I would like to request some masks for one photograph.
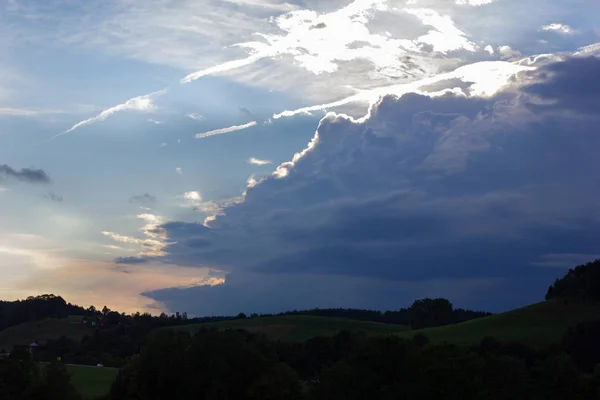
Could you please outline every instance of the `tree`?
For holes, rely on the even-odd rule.
[[[18,349],[10,353],[9,357],[0,360],[0,397],[4,400],[17,400],[34,399],[40,384],[40,378],[39,371],[27,351]]]
[[[562,338],[561,345],[562,349],[569,354],[577,365],[583,370],[587,372],[592,372],[596,366],[600,361],[600,320],[582,322],[569,328]]]
[[[64,365],[60,363],[54,362],[53,363],[49,363],[44,366],[43,377],[44,382],[42,385],[42,389],[45,394],[45,399],[50,400],[79,400],[81,397],[70,383],[70,378]]]
[[[259,377],[249,388],[247,393],[250,400],[300,400],[304,397],[302,391],[302,387],[298,376],[296,372],[286,364],[280,363],[277,364],[267,372]]]
[[[568,301],[600,301],[600,259],[572,268],[561,278],[556,280],[549,288],[546,294],[546,300],[556,299],[556,298]]]
[[[412,329],[420,329],[428,327],[439,326],[446,325],[452,323],[453,315],[453,308],[451,303],[447,299],[439,298],[433,299],[429,298],[414,301],[409,309],[410,325]]]

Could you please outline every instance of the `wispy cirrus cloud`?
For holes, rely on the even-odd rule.
[[[89,125],[106,119],[115,113],[127,110],[133,110],[146,112],[155,110],[155,106],[152,101],[153,98],[164,94],[167,92],[167,88],[147,94],[132,98],[121,104],[108,108],[95,116],[79,122],[73,125],[71,128],[52,137],[51,140],[74,131],[75,130],[83,126]]]
[[[157,239],[151,238],[140,238],[129,236],[123,235],[116,233],[108,231],[102,231],[101,233],[105,236],[119,243],[130,244],[141,246],[141,250],[138,255],[141,256],[159,256],[164,255],[163,248],[167,245],[162,241]]]
[[[242,130],[253,127],[257,125],[257,121],[252,121],[248,123],[241,125],[237,125],[225,128],[218,129],[206,132],[201,133],[197,133],[195,136],[196,139],[201,139],[206,138],[212,136],[228,133],[236,131]]]
[[[195,120],[201,121],[205,119],[205,117],[200,114],[196,113],[189,113],[191,114],[187,114],[187,118],[188,117]]]
[[[4,107],[0,107],[0,117],[4,116],[11,117],[37,117],[42,115],[57,114],[65,114],[66,112],[62,110],[52,110],[32,109],[16,108]]]
[[[253,55],[243,59],[234,60],[230,61],[214,66],[197,71],[188,75],[181,79],[181,83],[188,83],[208,75],[211,75],[229,71],[250,65],[270,55],[269,53]]]

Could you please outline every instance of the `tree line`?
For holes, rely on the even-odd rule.
[[[600,321],[591,326],[574,326],[561,342],[548,349],[536,350],[517,343],[502,343],[487,337],[477,346],[462,347],[444,343],[430,343],[425,335],[419,334],[409,340],[392,336],[369,337],[361,333],[341,332],[332,337],[317,337],[301,343],[269,342],[262,336],[234,330],[225,331],[201,330],[192,335],[167,330],[151,339],[138,355],[131,358],[120,371],[113,385],[109,399],[116,400],[136,399],[145,400],[173,399],[304,400],[481,399],[506,400],[526,399],[540,400],[544,399],[585,400],[597,399],[600,392],[600,352],[597,345],[589,347],[591,337],[600,334]]]
[[[275,315],[300,315],[341,318],[409,326],[414,329],[452,324],[492,315],[492,313],[481,311],[477,311],[460,308],[453,308],[452,304],[446,299],[435,298],[435,299],[427,298],[415,301],[410,307],[391,311],[383,311],[360,309],[332,308],[321,309],[317,308],[309,310],[295,310],[283,312]],[[273,314],[263,314],[262,316],[269,316]],[[259,316],[255,314],[252,316]]]

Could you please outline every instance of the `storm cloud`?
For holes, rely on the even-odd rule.
[[[49,184],[51,181],[49,176],[44,170],[40,169],[36,169],[24,168],[17,170],[5,164],[0,164],[0,179],[5,178],[12,179],[24,182],[35,184]]]
[[[365,306],[387,308],[403,306],[416,297],[445,295],[461,306],[499,310],[541,300],[548,284],[557,276],[556,268],[546,268],[538,261],[548,254],[595,254],[600,233],[600,212],[596,206],[600,191],[600,177],[594,172],[600,169],[600,111],[593,103],[594,94],[600,99],[600,86],[590,83],[579,100],[570,84],[594,79],[600,69],[599,58],[573,58],[541,67],[536,74],[521,74],[510,87],[490,98],[470,98],[449,94],[433,98],[415,94],[385,97],[372,107],[369,117],[361,123],[331,112],[321,121],[311,144],[291,161],[281,164],[272,176],[247,189],[243,201],[228,207],[212,221],[210,229],[200,224],[173,222],[162,226],[170,243],[166,248],[165,262],[189,266],[209,266],[226,276],[224,285],[186,289],[169,289],[145,294],[172,306],[185,302],[197,304],[196,314],[234,310],[277,311],[289,304],[295,307]],[[512,288],[520,288],[511,299],[498,295]],[[552,106],[555,112],[538,112]]]

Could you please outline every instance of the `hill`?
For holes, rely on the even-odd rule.
[[[86,311],[84,308],[67,302],[61,297],[53,294],[44,294],[37,296],[31,296],[24,300],[10,301],[4,301],[0,300],[0,331],[5,329],[22,323],[42,320],[46,318],[65,318],[70,315],[85,315]]]
[[[34,341],[42,341],[50,339],[58,339],[64,336],[76,340],[80,340],[86,332],[85,327],[80,323],[82,316],[70,316],[67,318],[49,318],[38,321],[28,322],[13,326],[0,331],[0,352],[3,348],[8,351],[15,345],[27,345]]]
[[[335,318],[295,315],[291,316],[280,316],[239,319],[219,322],[185,325],[166,328],[185,332],[194,333],[203,328],[208,329],[242,329],[250,332],[265,334],[270,340],[301,341],[318,336],[332,336],[342,330],[358,332],[362,331],[371,335],[380,335],[396,333],[408,330],[408,326],[387,324],[374,322]]]
[[[410,338],[419,333],[424,333],[431,341],[446,341],[460,345],[477,345],[485,336],[491,336],[502,341],[516,341],[537,348],[541,348],[559,340],[569,327],[576,323],[600,318],[600,303],[567,302],[555,300],[550,300],[507,312],[452,325],[429,328],[400,333],[400,337]]]

